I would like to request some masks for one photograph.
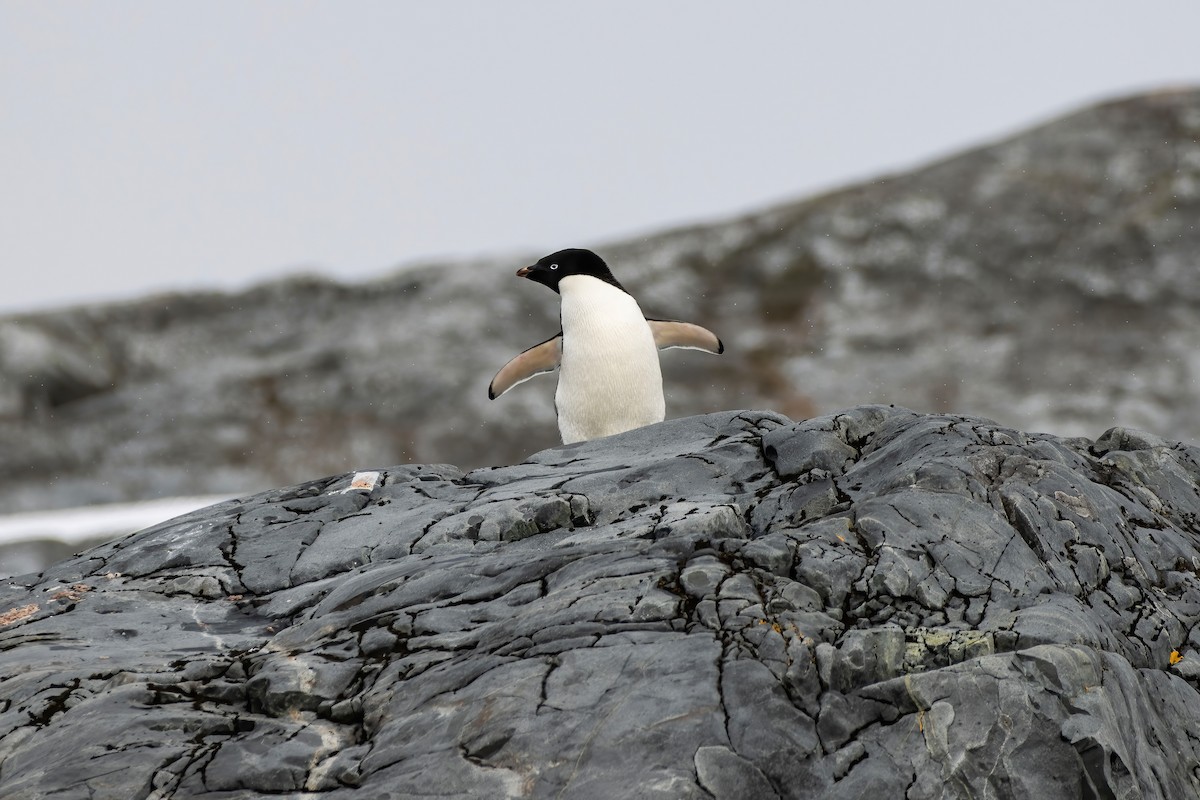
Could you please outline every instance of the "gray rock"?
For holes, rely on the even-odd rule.
[[[739,800],[743,798],[775,798],[779,797],[766,776],[749,761],[740,756],[728,747],[717,745],[699,747],[694,758],[699,785],[717,800]]]
[[[1090,436],[1117,425],[1147,429],[1161,437],[1200,442],[1200,393],[1195,355],[1200,344],[1200,90],[1151,93],[1099,105],[1007,139],[915,170],[718,222],[598,246],[649,314],[698,321],[721,334],[729,351],[722,358],[676,350],[663,355],[669,417],[734,407],[773,408],[799,419],[866,402],[981,415],[1021,429]],[[511,463],[557,443],[552,378],[537,379],[493,403],[485,399],[487,380],[509,357],[557,330],[558,305],[549,294],[520,284],[511,275],[526,255],[418,266],[357,286],[299,276],[234,294],[180,294],[0,319],[0,510],[30,510],[196,493],[234,495],[397,461],[450,461],[465,467]],[[791,501],[798,517],[840,501],[823,490],[878,430],[880,410],[832,416],[814,426],[772,439],[771,467],[810,476],[807,489]],[[921,477],[928,487],[972,474],[947,462]],[[1114,433],[1097,445],[1121,453],[1145,452]]]
[[[1015,431],[981,419],[869,406],[797,424],[767,412],[726,412],[678,420],[602,440],[544,451],[518,465],[463,473],[446,466],[396,466],[360,490],[342,475],[221,504],[98,547],[43,572],[0,582],[0,794],[5,800],[405,796],[741,798],[1180,798],[1200,795],[1200,541],[1200,450],[1133,431],[1111,431],[1095,442]],[[817,483],[832,493],[832,506],[792,500]]]

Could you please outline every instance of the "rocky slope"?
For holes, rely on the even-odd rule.
[[[444,465],[407,466],[316,481],[212,507],[85,553],[42,574],[0,583],[0,793],[6,800],[402,796],[578,798],[1183,798],[1200,794],[1200,449],[1117,428],[1094,441],[1020,432],[981,419],[871,406],[797,423],[770,412],[726,412],[678,420],[598,441],[544,451],[518,465],[468,472]]]
[[[773,407],[797,418],[864,402],[896,403],[923,410],[979,414],[1028,429],[1085,435],[1119,423],[1186,440],[1200,440],[1200,227],[1200,90],[1147,95],[1097,106],[1010,139],[912,172],[740,218],[599,247],[651,315],[698,320],[720,332],[729,347],[725,357],[675,352],[664,354],[671,417],[733,407]],[[0,320],[0,510],[27,510],[195,492],[240,493],[375,464],[444,460],[466,466],[509,463],[556,441],[549,376],[489,404],[484,387],[506,358],[555,331],[557,306],[551,293],[512,278],[526,255],[480,262],[427,265],[366,285],[342,285],[318,279],[295,279],[236,294],[179,295]]]

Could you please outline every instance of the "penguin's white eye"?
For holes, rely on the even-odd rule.
[[[552,264],[548,267],[552,270],[554,270],[558,269],[558,264]]]

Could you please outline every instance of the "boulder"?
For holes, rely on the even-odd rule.
[[[679,419],[601,440],[545,450],[519,464],[464,472],[447,465],[408,465],[331,477],[215,505],[0,585],[0,791],[5,800],[169,798],[569,797],[574,798],[1180,798],[1200,795],[1200,451],[1122,428],[1093,440],[1024,433],[983,419],[867,405],[798,423],[772,412],[740,411]]]

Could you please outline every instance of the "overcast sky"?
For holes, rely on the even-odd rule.
[[[1005,135],[1094,101],[1154,87],[1200,84],[1200,4],[1189,2],[926,3],[468,2],[53,2],[0,0],[0,312],[123,297],[169,288],[239,287],[298,268],[348,278],[368,277],[418,259],[580,245],[733,214],[921,162]]]

